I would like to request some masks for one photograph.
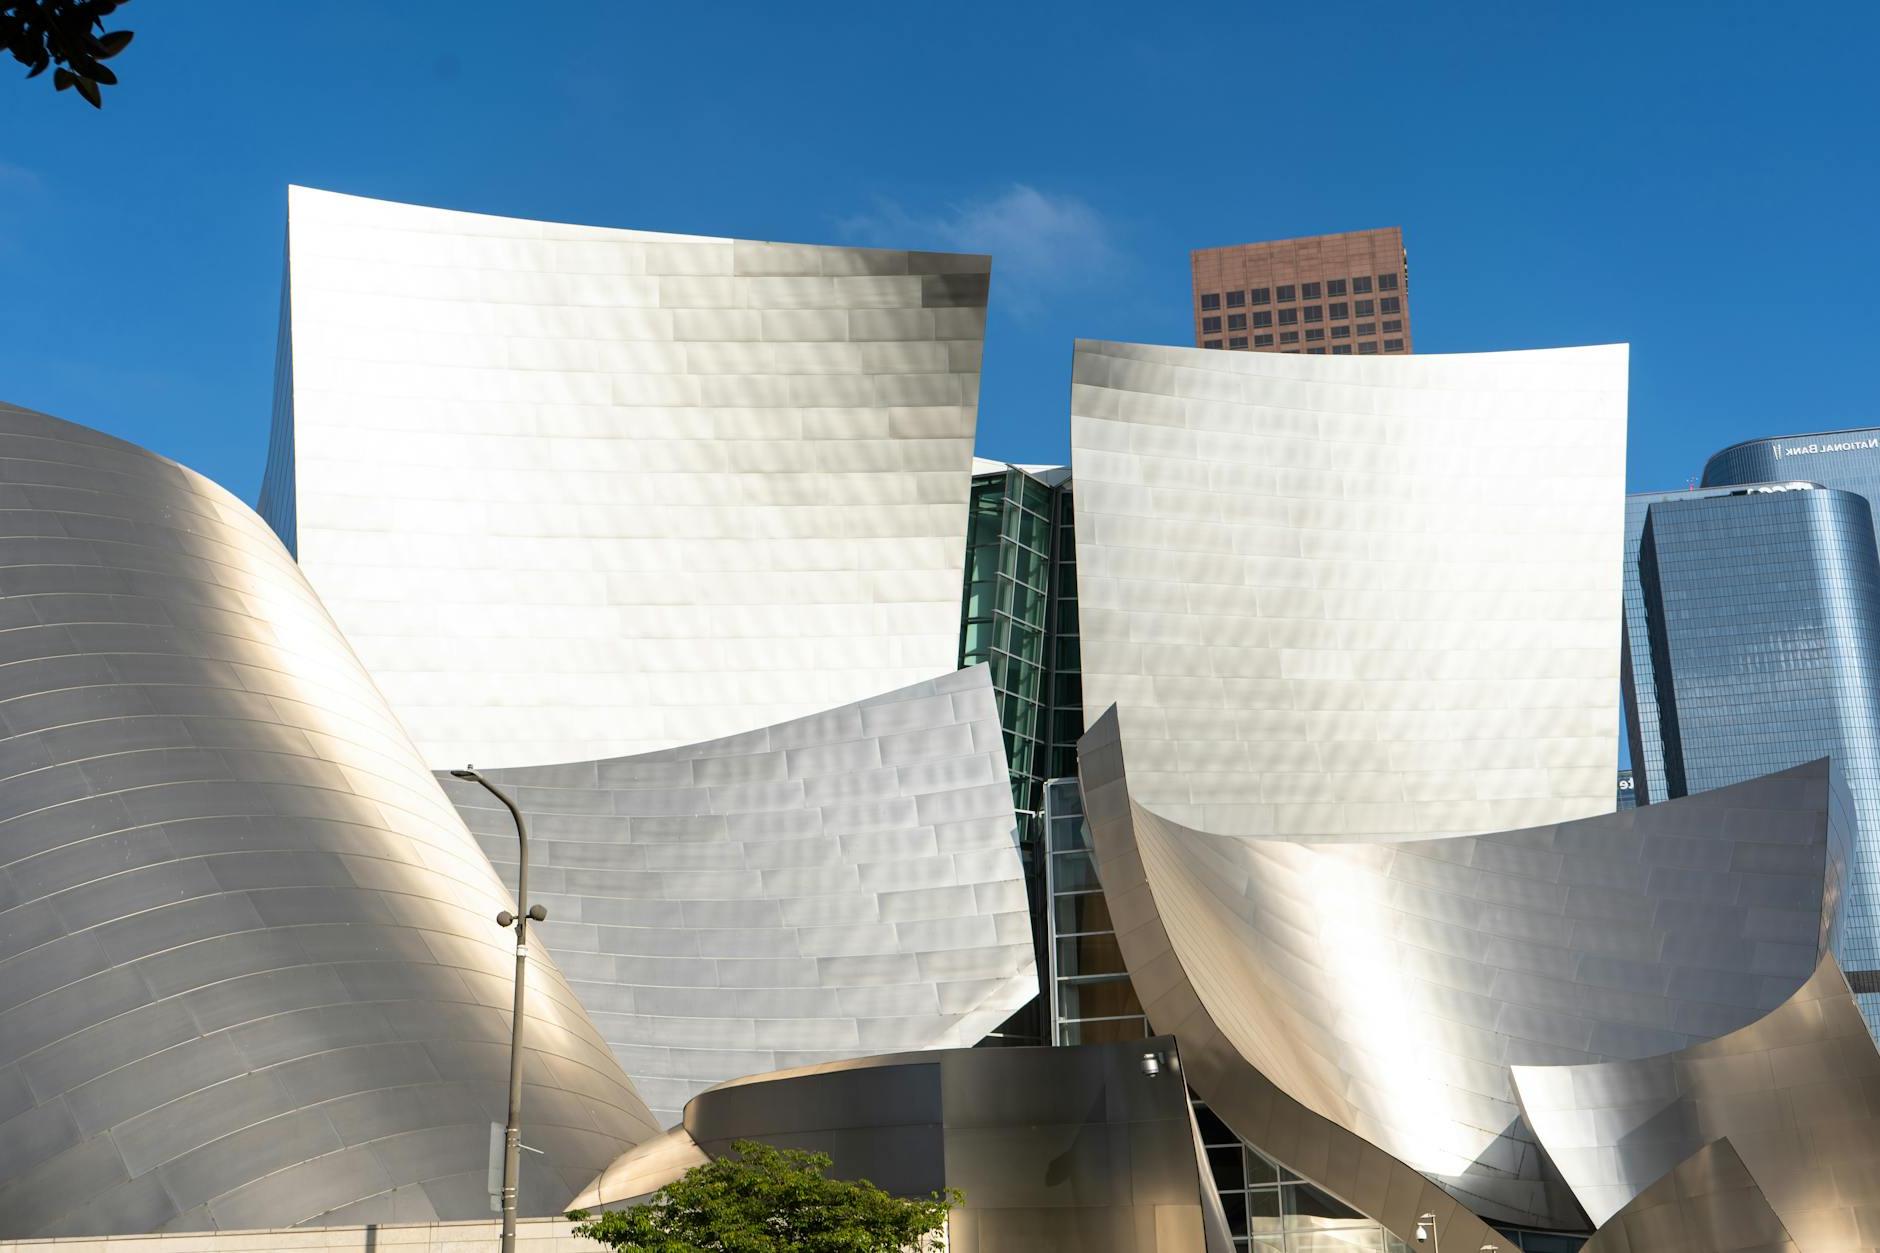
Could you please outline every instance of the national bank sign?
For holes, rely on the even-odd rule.
[[[1880,448],[1880,436],[1861,439],[1825,443],[1815,442],[1787,446],[1780,441],[1773,441],[1771,447],[1775,457],[1841,452]]]

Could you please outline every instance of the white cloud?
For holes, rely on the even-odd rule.
[[[1110,226],[1096,210],[1076,196],[1047,194],[1025,184],[1016,184],[994,197],[949,206],[944,213],[932,216],[913,215],[895,201],[879,201],[873,212],[846,219],[840,226],[850,238],[878,246],[990,253],[993,257],[995,303],[1021,315],[1036,312],[1051,296],[1097,284],[1119,265],[1119,256]]]
[[[21,192],[38,192],[42,186],[42,181],[37,173],[24,167],[0,159],[0,188],[7,188]]]

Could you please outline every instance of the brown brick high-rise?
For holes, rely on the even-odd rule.
[[[1196,345],[1204,348],[1342,355],[1397,354],[1412,351],[1407,290],[1407,268],[1400,227],[1196,250],[1191,253]]]

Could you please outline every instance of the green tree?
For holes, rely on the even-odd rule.
[[[114,72],[101,63],[119,54],[132,40],[132,32],[125,30],[104,33],[104,19],[126,0],[0,0],[0,44],[19,62],[29,67],[29,79],[56,65],[52,79],[56,90],[73,89],[95,108],[103,105],[99,85],[114,85],[118,81]]]
[[[849,1181],[825,1178],[832,1159],[825,1154],[777,1148],[755,1141],[741,1140],[734,1143],[735,1154],[693,1168],[642,1206],[594,1215],[572,1210],[576,1234],[625,1253],[901,1253],[931,1236],[927,1249],[944,1250],[947,1213],[964,1199],[958,1189],[948,1189],[925,1200],[896,1198],[865,1180]]]

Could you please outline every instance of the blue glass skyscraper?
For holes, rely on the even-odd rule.
[[[1708,458],[1700,484],[1704,488],[1795,480],[1803,480],[1860,494],[1872,505],[1880,498],[1880,427],[1764,438],[1731,445]]]
[[[1782,483],[1635,497],[1630,500],[1625,615],[1628,707],[1641,804],[1702,792],[1824,756],[1833,758],[1843,813],[1832,841],[1831,881],[1839,896],[1835,950],[1856,992],[1880,993],[1880,562],[1871,507],[1863,496],[1807,483]],[[1870,1024],[1880,1028],[1880,995],[1862,996]],[[1815,937],[1794,936],[1768,942],[1811,943]]]

